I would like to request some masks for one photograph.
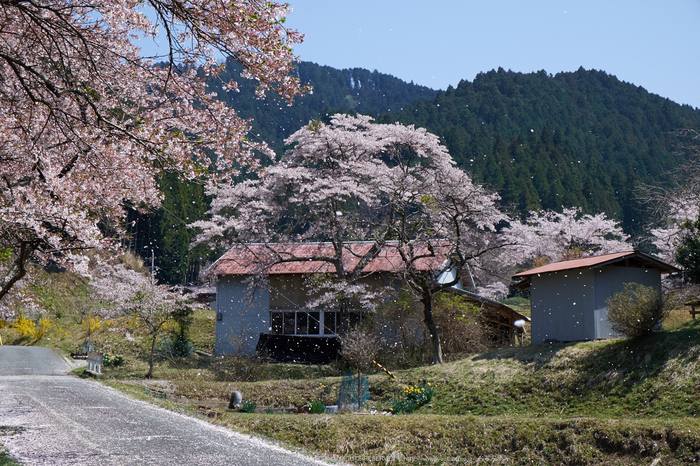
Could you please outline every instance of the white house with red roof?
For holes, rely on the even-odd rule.
[[[512,278],[520,280],[519,287],[529,287],[531,303],[531,343],[578,341],[612,338],[620,336],[614,334],[607,319],[607,301],[611,296],[623,290],[624,283],[635,283],[654,287],[661,291],[661,275],[667,273],[677,273],[678,269],[651,256],[638,251],[629,251],[552,263],[516,274]]]
[[[335,273],[334,264],[316,258],[335,256],[332,243],[301,243],[297,244],[254,244],[236,245],[214,263],[210,273],[217,277],[215,354],[252,354],[266,352],[279,360],[318,362],[334,358],[339,348],[337,334],[339,323],[339,309],[309,309],[306,304],[314,292],[305,281],[312,274]],[[395,247],[388,245],[363,268],[360,283],[386,285],[391,275],[400,272],[405,266]],[[343,267],[348,274],[353,271],[360,261],[370,250],[373,244],[368,242],[346,243]],[[438,257],[427,257],[417,260],[414,265],[420,270],[439,272],[443,269],[448,246],[437,245]],[[264,286],[250,286],[253,277],[265,277]],[[351,322],[359,320],[362,310],[358,308],[350,314]],[[425,255],[430,255],[426,248]]]
[[[307,304],[315,289],[307,284],[307,279],[314,274],[335,273],[335,265],[319,258],[334,257],[334,249],[332,243],[300,243],[296,244],[243,244],[234,246],[213,264],[209,273],[217,279],[215,354],[246,354],[267,353],[277,360],[319,362],[334,359],[339,348],[337,333],[339,325],[339,309],[308,308]],[[397,249],[390,241],[363,269],[359,282],[373,287],[402,286],[400,274],[406,266]],[[514,321],[527,318],[508,307],[460,289],[454,291],[476,305],[494,321],[506,344],[513,340],[512,325]],[[415,254],[422,257],[414,262],[413,266],[420,270],[437,274],[449,272],[448,261],[449,245],[444,242],[432,245],[432,252],[425,246],[418,246]],[[347,249],[343,255],[343,269],[349,273],[354,271],[373,246],[371,242],[354,242],[344,244]],[[358,307],[350,313],[350,323],[359,321],[363,309]],[[262,276],[261,286],[251,286],[251,280]]]

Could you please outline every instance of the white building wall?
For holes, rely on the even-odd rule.
[[[538,275],[531,277],[531,295],[532,343],[539,343],[550,341],[572,341],[589,340],[595,338],[595,324],[593,311],[595,302],[594,279],[592,271],[588,269],[577,269]]]
[[[256,346],[260,333],[268,333],[270,325],[269,318],[269,292],[267,288],[257,290],[251,300],[251,290],[248,286],[245,277],[221,276],[217,285],[216,310],[215,355],[234,355],[239,354],[254,355]]]

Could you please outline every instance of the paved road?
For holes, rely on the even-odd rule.
[[[92,465],[317,465],[326,463],[196,419],[168,411],[127,397],[117,391],[91,380],[80,379],[67,374],[71,368],[68,362],[48,348],[0,346],[0,426],[17,426],[26,429],[18,434],[0,437],[0,442],[6,447],[13,458],[25,464]]]

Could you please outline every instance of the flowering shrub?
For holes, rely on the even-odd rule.
[[[324,394],[329,395],[327,394],[331,394],[332,388],[332,386],[328,385],[324,385],[323,383],[319,383],[319,384],[322,389]]]
[[[82,325],[90,334],[101,327],[102,323],[98,316],[93,315],[81,320]]]
[[[25,315],[20,315],[18,319],[13,323],[12,327],[16,332],[20,334],[22,338],[29,338],[34,336],[36,324],[33,320],[29,319]]]
[[[51,319],[47,317],[41,317],[38,322],[35,328],[33,337],[37,340],[41,339],[46,333],[53,325]]]
[[[41,339],[53,325],[49,317],[43,317],[39,319],[38,323],[32,320],[23,315],[20,316],[12,325],[12,329],[21,335],[22,338],[25,338],[37,340]]]
[[[415,403],[419,406],[429,403],[432,399],[434,395],[434,390],[432,384],[429,383],[418,386],[417,385],[404,387],[404,395],[407,400],[416,402]]]
[[[107,366],[111,366],[115,367],[120,366],[123,364],[124,360],[123,356],[119,355],[113,355],[109,353],[104,353],[103,358],[103,365],[107,367]]]
[[[431,402],[434,396],[434,386],[429,383],[427,384],[408,386],[403,387],[403,394],[402,398],[394,398],[391,402],[391,410],[396,414],[407,413],[411,413],[421,406],[422,406]]]

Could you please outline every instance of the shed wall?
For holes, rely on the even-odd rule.
[[[606,266],[594,270],[595,272],[595,283],[596,297],[595,301],[596,309],[607,308],[607,301],[612,295],[623,291],[623,283],[638,283],[642,285],[654,287],[660,292],[661,290],[661,272],[657,269],[634,267]]]
[[[268,333],[270,328],[269,315],[269,291],[265,289],[256,290],[253,301],[249,298],[251,291],[243,276],[221,276],[217,286],[217,298],[216,302],[217,314],[215,341],[215,355],[221,355],[225,354],[232,355],[239,354],[254,355],[260,333]]]
[[[549,340],[566,341],[575,341],[617,337],[607,320],[607,300],[614,294],[623,290],[623,284],[633,282],[648,286],[652,286],[661,291],[661,272],[657,269],[651,268],[616,266],[606,266],[593,269],[584,268],[550,273],[531,277],[532,343],[541,343]]]
[[[607,300],[613,295],[622,291],[625,283],[638,283],[645,286],[650,286],[655,288],[661,293],[661,274],[659,270],[649,268],[633,267],[607,266],[601,268],[595,269],[595,274],[596,306],[595,311],[596,317],[596,338],[601,339],[622,337],[622,335],[616,333],[607,319]]]
[[[551,340],[566,341],[590,340],[595,338],[594,306],[595,302],[594,281],[593,271],[586,269],[571,270],[550,273],[531,277],[531,297],[532,343],[541,343]]]

